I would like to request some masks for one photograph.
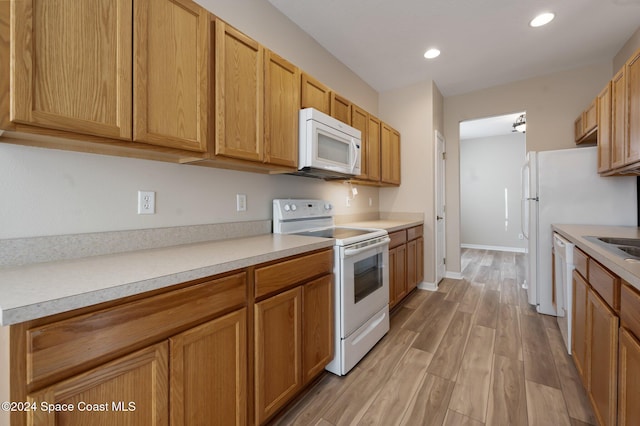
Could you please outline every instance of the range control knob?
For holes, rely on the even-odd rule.
[[[328,203],[324,205],[324,209],[326,210],[330,210],[332,209],[332,205]]]
[[[297,206],[294,204],[291,205],[291,210],[294,211],[298,210],[297,209]]]
[[[285,204],[284,206],[284,210],[288,212],[289,210],[290,212],[291,208],[289,204]]]

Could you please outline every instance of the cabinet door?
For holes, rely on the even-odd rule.
[[[366,158],[367,162],[367,176],[369,181],[379,182],[381,178],[380,174],[381,172],[381,121],[373,116],[369,115],[367,137],[367,154]]]
[[[396,289],[395,289],[398,284],[396,283],[397,269],[397,247],[389,250],[389,307],[390,309],[394,307],[396,303]]]
[[[417,265],[417,284],[420,284],[424,279],[424,237],[420,237],[416,240],[417,250],[417,257],[416,261]]]
[[[587,318],[589,326],[589,343],[587,347],[587,359],[589,375],[589,393],[598,423],[603,426],[612,426],[616,424],[617,408],[617,375],[618,353],[618,318],[608,305],[593,290],[588,292],[587,309]]]
[[[395,269],[395,275],[394,279],[395,283],[395,299],[396,303],[401,301],[405,297],[407,293],[407,244],[400,245],[396,248]]]
[[[626,98],[627,102],[625,115],[627,120],[627,128],[625,156],[625,164],[631,164],[640,161],[640,120],[638,119],[640,116],[640,50],[638,50],[626,64],[626,70],[627,88]]]
[[[246,309],[242,309],[194,328],[170,338],[171,364],[170,377],[171,425],[223,425],[230,424],[241,425],[246,424],[247,366]]]
[[[367,127],[368,129],[368,113],[355,105],[352,105],[351,110],[351,126],[361,131],[361,174],[356,178],[365,180],[367,179],[368,167],[368,155],[369,157]]]
[[[597,97],[584,112],[583,121],[583,132],[585,135],[592,131],[597,125],[597,110],[598,106],[597,101]]]
[[[609,82],[598,96],[598,130],[597,139],[598,161],[598,172],[603,173],[611,170],[611,116],[612,112],[611,91],[611,83]]]
[[[94,135],[127,139],[131,138],[132,92],[132,0],[85,1],[67,0],[24,0],[12,2],[11,47],[11,84],[10,119],[15,122]]]
[[[331,116],[351,126],[351,121],[352,105],[350,101],[333,92],[331,94]]]
[[[307,383],[320,373],[328,363],[332,361],[334,354],[334,315],[333,278],[331,274],[303,285],[302,346],[303,383]]]
[[[301,109],[312,107],[328,115],[331,113],[331,93],[330,89],[309,75],[303,72],[301,79]]]
[[[574,122],[574,138],[576,143],[578,143],[584,135],[583,127],[583,114],[581,113],[576,119]]]
[[[619,388],[618,399],[618,424],[622,426],[634,426],[640,424],[640,405],[638,401],[640,397],[640,343],[626,328],[621,328],[619,340],[619,363],[618,384]]]
[[[261,424],[291,399],[301,386],[302,373],[301,364],[301,310],[302,288],[298,287],[267,299],[255,305],[255,410],[256,422]]]
[[[625,71],[623,67],[613,78],[611,82],[612,104],[612,118],[611,141],[611,164],[612,168],[617,168],[625,165],[625,141],[626,133],[625,106],[626,82]]]
[[[262,162],[264,157],[263,148],[263,47],[255,41],[220,20],[216,20],[215,48],[216,104],[216,117],[215,154],[239,159]]]
[[[207,11],[190,0],[135,0],[134,15],[135,22],[134,41],[134,97],[134,140],[157,145],[200,152],[206,151],[208,123],[209,75],[210,18]]]
[[[38,426],[45,425],[93,425],[98,426],[169,425],[168,384],[168,342],[161,343],[136,352],[99,367],[56,384],[28,396],[28,401],[36,403],[38,409],[28,413],[28,425]],[[49,413],[40,409],[43,403],[73,405],[73,411],[53,411]]]
[[[407,292],[411,292],[417,285],[417,240],[412,240],[407,243],[406,261],[407,263]]]
[[[265,55],[265,70],[264,84],[265,88],[264,101],[264,109],[265,119],[264,123],[265,163],[287,166],[293,169],[297,169],[298,160],[300,92],[300,72],[297,67],[267,49]]]
[[[381,178],[382,182],[395,185],[400,185],[400,136],[398,132],[384,123],[382,123],[381,129]]]
[[[586,389],[589,389],[588,374],[586,361],[588,341],[587,306],[588,285],[581,275],[576,271],[573,272],[572,288],[574,304],[572,314],[573,331],[572,336],[572,356],[578,372]]]

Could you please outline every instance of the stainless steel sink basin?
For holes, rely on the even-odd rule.
[[[610,252],[626,260],[640,260],[640,239],[625,238],[607,237],[585,236],[584,238],[604,248]]]

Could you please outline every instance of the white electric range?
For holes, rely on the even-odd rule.
[[[334,252],[334,268],[335,324],[335,355],[333,360],[325,369],[338,375],[346,375],[389,330],[389,294],[388,245],[390,240],[386,230],[378,229],[335,226],[332,205],[328,202],[321,200],[295,199],[275,199],[273,203],[273,233],[303,235],[335,239]]]

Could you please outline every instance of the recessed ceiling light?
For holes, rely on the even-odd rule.
[[[424,53],[424,57],[428,59],[432,59],[437,57],[440,55],[441,51],[435,48],[431,48]]]
[[[530,21],[529,25],[532,27],[539,27],[547,24],[553,20],[556,14],[549,12],[545,13],[540,14]]]

